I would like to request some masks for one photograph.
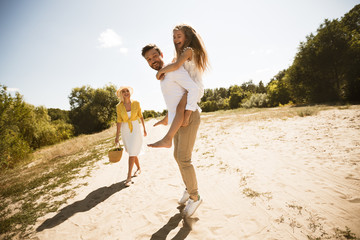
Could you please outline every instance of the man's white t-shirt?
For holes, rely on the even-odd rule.
[[[176,110],[177,106],[181,99],[183,95],[186,91],[188,92],[186,108],[184,109],[194,111],[199,110],[201,113],[201,109],[197,103],[199,93],[199,89],[197,85],[191,78],[182,65],[180,68],[174,71],[166,73],[164,79],[160,81],[161,88],[162,92],[168,111],[168,124],[171,124],[176,114]]]

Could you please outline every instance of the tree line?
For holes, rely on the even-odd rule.
[[[292,64],[289,68],[279,72],[270,82],[267,87],[267,93],[271,105],[284,104],[290,101],[299,104],[306,104],[336,102],[360,102],[360,5],[357,5],[340,19],[330,20],[326,19],[317,30],[316,34],[311,34],[306,37],[306,41],[300,43],[299,49]]]
[[[28,104],[24,101],[22,96],[17,92],[15,96],[11,96],[6,90],[6,86],[0,85],[0,169],[8,168],[14,166],[15,163],[23,159],[32,151],[43,146],[50,145],[71,138],[73,135],[73,126],[63,118],[51,119],[50,115],[51,111],[42,106],[38,107]]]
[[[81,134],[89,134],[99,132],[108,128],[116,122],[116,106],[119,101],[115,94],[117,89],[115,85],[109,85],[102,88],[95,89],[87,86],[73,88],[69,96],[70,111],[53,108],[48,109],[43,106],[36,107],[25,102],[22,95],[16,91],[14,96],[7,92],[7,86],[0,85],[0,170],[10,168],[16,165],[16,163],[27,157],[29,153],[42,147],[54,144]],[[144,118],[154,117],[158,117],[166,114],[165,109],[162,113],[151,110],[149,111],[145,110],[143,113]]]
[[[261,81],[255,85],[251,80],[240,85],[233,85],[228,88],[205,89],[204,95],[201,100],[200,106],[204,112],[241,108],[262,107],[273,107],[290,103],[297,104],[306,104],[344,102],[360,102],[360,5],[357,5],[339,20],[325,20],[317,30],[316,34],[311,34],[306,37],[306,41],[300,43],[297,53],[291,66],[287,69],[282,70],[272,78],[266,86]],[[42,107],[35,107],[23,101],[23,97],[17,92],[14,97],[6,91],[6,86],[0,85],[0,170],[12,167],[27,156],[31,152],[41,147],[57,143],[81,134],[89,134],[101,131],[110,127],[116,120],[116,105],[118,101],[116,94],[116,86],[108,85],[102,88],[94,89],[88,86],[77,87],[72,90],[69,96],[70,111]],[[166,110],[159,112],[152,110],[144,110],[143,114],[144,118],[158,117],[166,114]]]
[[[339,20],[325,20],[316,31],[316,34],[311,34],[306,37],[306,41],[300,43],[297,53],[291,66],[287,69],[279,71],[269,82],[265,88],[261,80],[257,86],[250,81],[241,85],[235,85],[227,88],[206,89],[204,95],[200,104],[203,111],[207,112],[212,111],[231,109],[242,107],[273,107],[290,103],[297,104],[340,103],[345,103],[349,102],[356,103],[360,102],[360,5],[357,5]]]

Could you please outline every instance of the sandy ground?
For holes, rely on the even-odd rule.
[[[184,189],[176,163],[172,156],[172,149],[152,149],[145,147],[140,159],[143,173],[134,179],[134,184],[126,189],[123,184],[127,171],[127,153],[117,164],[104,164],[108,162],[107,156],[97,163],[97,167],[87,179],[88,185],[77,189],[77,196],[60,208],[58,212],[50,213],[39,219],[33,229],[38,229],[31,235],[32,239],[48,240],[95,239],[109,240],[160,239],[226,239],[305,239],[322,237],[318,239],[334,239],[341,233],[335,229],[345,230],[347,226],[356,236],[360,238],[360,106],[354,106],[349,109],[335,109],[323,111],[315,116],[255,121],[239,121],[246,116],[240,114],[218,115],[203,115],[193,155],[193,160],[197,172],[200,194],[204,201],[195,214],[190,219],[182,219],[177,201]],[[153,128],[154,120],[147,122],[148,137],[144,138],[144,143],[151,143],[165,134],[167,128],[162,126]]]

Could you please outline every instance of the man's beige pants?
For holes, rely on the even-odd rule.
[[[174,157],[178,164],[182,177],[184,183],[190,196],[197,197],[198,195],[198,189],[196,175],[194,167],[192,164],[191,159],[197,133],[200,123],[200,114],[198,110],[191,114],[189,121],[189,125],[185,127],[181,127],[175,135],[174,138]]]

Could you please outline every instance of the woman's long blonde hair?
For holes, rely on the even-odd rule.
[[[209,66],[207,51],[206,50],[203,42],[199,34],[190,26],[186,24],[181,24],[174,27],[173,31],[181,30],[185,35],[185,41],[184,46],[180,49],[176,49],[176,45],[175,47],[176,51],[176,57],[178,58],[181,54],[185,48],[190,47],[193,49],[194,53],[194,58],[196,66],[201,72],[204,72]]]

